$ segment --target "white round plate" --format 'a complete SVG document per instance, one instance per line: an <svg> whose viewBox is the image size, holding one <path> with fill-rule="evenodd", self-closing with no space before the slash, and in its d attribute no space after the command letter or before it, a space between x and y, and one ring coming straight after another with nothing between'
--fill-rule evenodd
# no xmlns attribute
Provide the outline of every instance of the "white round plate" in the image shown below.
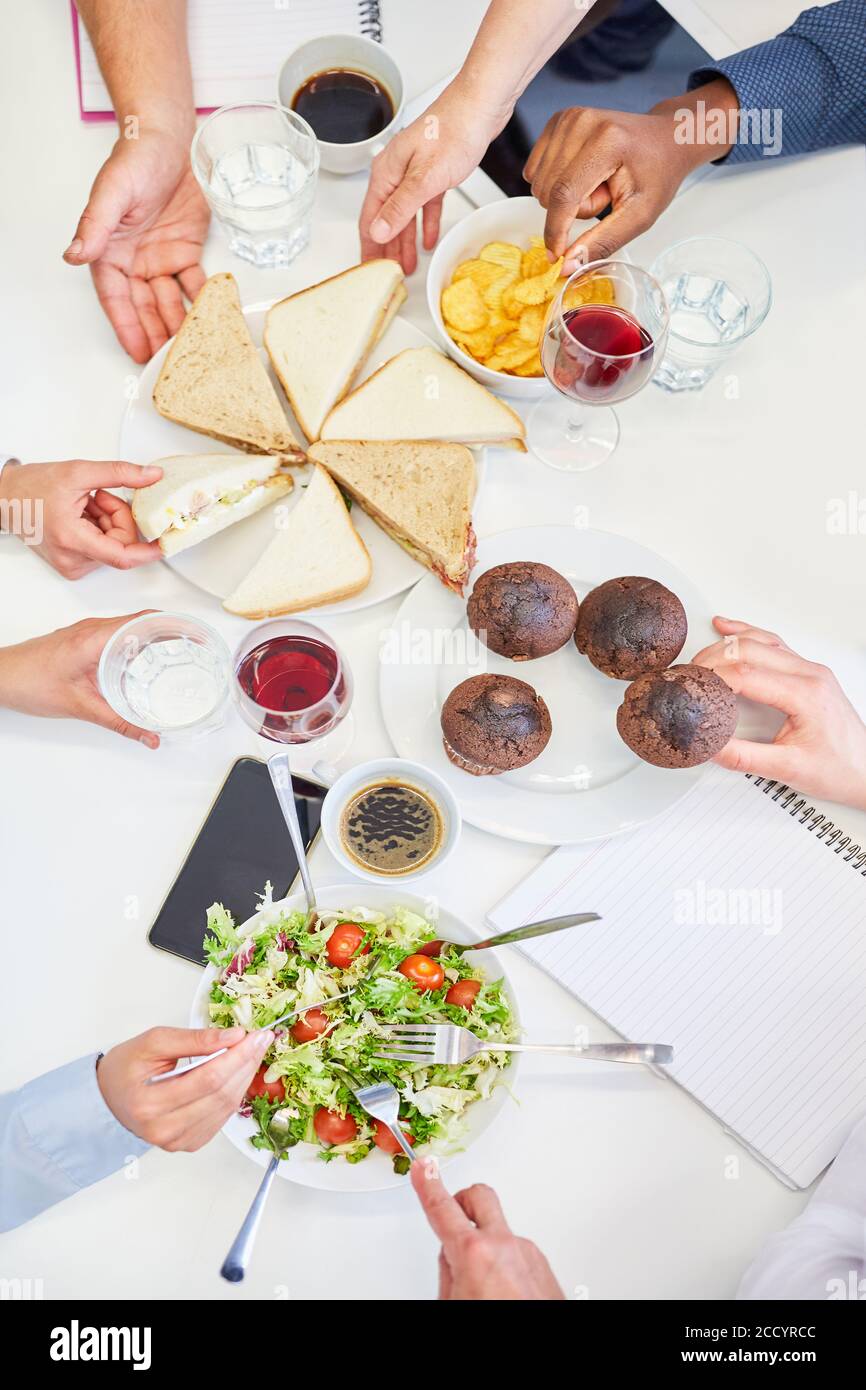
<svg viewBox="0 0 866 1390"><path fill-rule="evenodd" d="M661 770L638 759L618 737L615 716L627 684L599 673L571 641L556 653L532 661L512 662L481 646L467 627L465 603L431 576L406 596L381 654L380 695L385 727L398 754L434 769L452 787L467 823L507 838L549 845L590 841L632 828L660 814L688 791L703 769ZM472 581L494 566L515 561L542 561L568 578L581 600L589 590L608 579L629 574L658 579L679 596L686 610L690 629L680 662L714 639L705 602L688 579L666 561L638 543L610 533L564 526L543 526L503 532L480 541ZM512 675L535 687L550 709L553 731L545 751L526 767L506 774L475 777L454 766L444 754L439 715L448 693L465 678L484 671Z"/></svg>
<svg viewBox="0 0 866 1390"><path fill-rule="evenodd" d="M273 522L268 507L210 539L165 560L170 567L199 588L220 600L228 596L251 568L273 536ZM162 417L153 404L152 393L170 343L166 343L142 370L135 397L128 402L121 428L118 456L140 464L180 454L232 452L231 447ZM347 600L306 611L321 614L350 612L369 607L406 590L427 572L358 507L352 506L352 519L372 559L372 577L365 589ZM369 356L355 384L359 384L390 358L404 349L434 346L431 338L397 315ZM288 406L262 345L265 316L270 303L251 305L244 310L250 332L300 441L304 437ZM286 501L290 507L301 497L307 469L295 469L295 487ZM485 470L483 449L475 449L477 489L481 489Z"/></svg>
<svg viewBox="0 0 866 1390"><path fill-rule="evenodd" d="M277 1167L278 1176L300 1185L327 1191L366 1192L405 1187L408 1178L394 1173L391 1158L376 1149L360 1163L351 1164L339 1159L324 1163L316 1146L302 1142L292 1149L289 1158ZM358 882L317 888L319 906L341 908L368 907L379 911L400 903L425 916L429 908L429 901L396 889ZM468 1109L461 1149L468 1149L495 1120L509 1100L517 1074L519 1054L514 1054L511 1065L503 1072L487 1100L479 1100ZM248 1142L257 1129L254 1120L235 1114L223 1125L223 1133L240 1152L263 1169L271 1156ZM189 1027L209 1026L208 997L217 969L208 965L203 972L191 1006ZM520 1022L514 992L499 959L493 951L485 950L474 954L473 961L491 980L502 979L515 1020ZM478 939L465 924L445 909L440 907L436 926L444 938L459 941ZM274 906L290 911L307 906L303 894L297 894ZM448 1153L437 1155L441 1165L450 1161ZM253 917L240 930L252 929Z"/></svg>

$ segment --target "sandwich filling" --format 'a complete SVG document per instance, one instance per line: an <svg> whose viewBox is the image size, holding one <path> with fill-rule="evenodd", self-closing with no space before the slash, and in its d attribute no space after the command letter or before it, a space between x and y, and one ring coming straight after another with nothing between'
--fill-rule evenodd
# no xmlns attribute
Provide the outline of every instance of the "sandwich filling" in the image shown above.
<svg viewBox="0 0 866 1390"><path fill-rule="evenodd" d="M171 519L163 534L186 531L192 525L205 523L220 513L219 508L235 506L252 498L263 495L268 487L280 480L276 476L262 481L253 479L242 487L226 491L215 497L202 492L194 494L188 509L178 515L172 507L166 507L166 515Z"/></svg>

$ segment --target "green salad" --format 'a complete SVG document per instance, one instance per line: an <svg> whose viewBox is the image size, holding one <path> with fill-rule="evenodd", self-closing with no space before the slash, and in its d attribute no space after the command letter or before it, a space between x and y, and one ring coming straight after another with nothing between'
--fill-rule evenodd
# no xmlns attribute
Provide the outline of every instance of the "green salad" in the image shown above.
<svg viewBox="0 0 866 1390"><path fill-rule="evenodd" d="M400 1125L411 1143L443 1149L459 1146L468 1107L487 1097L511 1054L486 1052L457 1067L429 1066L378 1058L385 1025L410 1022L453 1023L467 1027L480 1038L511 1041L517 1032L501 980L491 981L469 959L448 949L437 957L419 954L419 948L437 937L433 923L409 908L398 906L382 912L360 907L320 911L314 930L308 930L306 912L288 912L272 902L269 884L258 913L242 932L223 906L215 903L208 913L205 955L218 971L209 995L209 1018L218 1026L266 1027L292 1009L315 1006L275 1030L275 1039L249 1089L242 1113L253 1115L258 1129L251 1141L257 1148L273 1148L267 1133L275 1111L285 1111L289 1146L303 1141L317 1145L321 1159L360 1162L376 1147L393 1156L395 1170L405 1173L409 1162L386 1127L368 1117L356 1101L351 1086L389 1080L400 1092ZM351 988L351 996L329 1002Z"/></svg>

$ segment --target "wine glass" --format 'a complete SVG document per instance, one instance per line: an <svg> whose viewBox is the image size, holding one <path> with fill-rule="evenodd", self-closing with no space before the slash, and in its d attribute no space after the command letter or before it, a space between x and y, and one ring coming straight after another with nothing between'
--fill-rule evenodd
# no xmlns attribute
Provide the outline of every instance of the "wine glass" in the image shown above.
<svg viewBox="0 0 866 1390"><path fill-rule="evenodd" d="M315 744L315 758L341 756L351 741L351 722L347 723L354 689L351 671L333 639L320 628L300 620L278 619L257 625L238 646L234 658L234 696L240 714L255 732L275 742L294 745ZM342 725L344 731L338 756L330 739L326 753L325 740Z"/></svg>
<svg viewBox="0 0 866 1390"><path fill-rule="evenodd" d="M542 341L541 356L545 376L559 394L538 404L528 418L529 447L548 465L563 471L586 471L599 465L612 453L619 439L619 423L610 403L627 399L645 386L663 354L668 336L669 310L658 281L642 269L624 261L604 260L580 268L567 280L549 308Z"/></svg>

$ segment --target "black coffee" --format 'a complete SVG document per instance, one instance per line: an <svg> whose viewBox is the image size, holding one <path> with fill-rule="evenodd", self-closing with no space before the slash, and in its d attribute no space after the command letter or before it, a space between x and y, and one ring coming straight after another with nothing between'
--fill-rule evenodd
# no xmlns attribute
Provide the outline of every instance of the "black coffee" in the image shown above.
<svg viewBox="0 0 866 1390"><path fill-rule="evenodd" d="M347 804L341 817L340 838L346 852L365 868L387 875L398 875L418 868L428 862L439 850L443 837L442 817L436 804L422 791L395 781L385 781L363 788Z"/></svg>
<svg viewBox="0 0 866 1390"><path fill-rule="evenodd" d="M387 90L374 78L362 73L344 69L333 69L316 74L308 79L292 98L292 108L309 123L318 139L330 143L355 143L364 141L380 133L394 118L394 104Z"/></svg>

